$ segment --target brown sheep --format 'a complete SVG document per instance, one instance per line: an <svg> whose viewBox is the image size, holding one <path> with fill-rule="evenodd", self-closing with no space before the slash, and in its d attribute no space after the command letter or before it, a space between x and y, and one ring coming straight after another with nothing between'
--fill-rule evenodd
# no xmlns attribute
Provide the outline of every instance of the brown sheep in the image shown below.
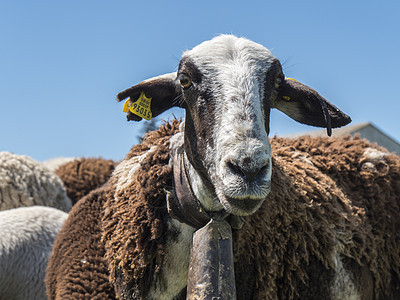
<svg viewBox="0 0 400 300"><path fill-rule="evenodd" d="M117 163L112 160L106 160L100 157L98 158L81 158L72 160L60 165L55 171L55 172L63 182L67 192L67 194L74 204L84 196L88 194L91 191L103 185L110 177Z"/></svg>
<svg viewBox="0 0 400 300"><path fill-rule="evenodd" d="M244 226L234 231L233 240L237 299L395 299L399 297L399 237L397 230L400 217L398 192L400 159L360 140L305 140L297 148L291 145L297 141L268 139L270 108L277 108L299 122L315 126L326 127L329 135L332 129L350 123L350 118L309 87L284 76L279 61L264 47L245 39L222 35L206 42L183 54L177 73L157 77L138 84L119 94L118 101L130 97L124 107L130 121L155 116L174 106L185 107L186 117L180 129L176 120L149 134L141 144L133 147L128 155L116 168L107 184L85 197L74 207L53 248L46 277L47 291L50 299L94 299L98 298L141 299L184 299L188 273L189 251L194 231L204 225L204 220L193 217L192 210L181 211L179 217L171 208L172 201L180 198L177 188L179 176L186 176L200 213L207 215L221 213L243 218ZM177 163L182 167L182 173L174 173ZM368 194L367 186L376 189Z"/></svg>
<svg viewBox="0 0 400 300"><path fill-rule="evenodd" d="M260 209L252 215L245 217L243 229L234 230L234 247L236 282L239 299L311 299L345 290L351 295L355 292L363 299L395 299L400 295L399 284L400 249L398 229L400 225L399 195L400 191L400 158L362 139L316 138L302 137L295 140L279 138L271 139L273 154L273 179L270 193ZM47 275L49 299L78 299L86 297L92 299L115 298L115 292L123 299L128 299L130 295L140 299L158 275L162 274L163 262L169 243L176 238L167 232L171 224L165 202L165 187L172 186L171 170L169 166L169 137L177 132L178 125L175 121L148 135L143 143L133 147L122 165L134 167L115 173L109 185L91 193L71 211L67 224L61 231L53 251ZM384 174L364 167L372 148L382 154L382 159L373 163L377 168L385 170ZM351 273L345 270L361 274L355 283L346 286L344 279L337 278L339 271L351 277ZM116 193L115 182L123 183L116 202L109 196ZM136 166L132 179L124 177ZM324 283L321 288L314 283L320 281Z"/></svg>

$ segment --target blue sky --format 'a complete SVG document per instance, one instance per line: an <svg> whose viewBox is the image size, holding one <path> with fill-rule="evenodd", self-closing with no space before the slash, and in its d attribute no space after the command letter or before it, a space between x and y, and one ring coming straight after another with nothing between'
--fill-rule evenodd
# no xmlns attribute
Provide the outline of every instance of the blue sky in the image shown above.
<svg viewBox="0 0 400 300"><path fill-rule="evenodd" d="M396 92L400 84L400 1L320 1L180 1L104 1L100 0L38 1L0 1L0 150L29 155L39 161L61 156L88 157L98 156L117 160L122 159L141 134L142 123L126 122L121 103L116 102L115 97L118 92L147 78L176 70L182 52L220 33L229 33L249 38L269 48L283 63L285 74L309 85L352 117L354 123L370 121L399 142L400 138L400 94ZM273 112L271 122L271 134L282 135L314 129L295 122L279 112ZM163 114L162 119L171 118L172 114L183 117L183 110L176 110Z"/></svg>

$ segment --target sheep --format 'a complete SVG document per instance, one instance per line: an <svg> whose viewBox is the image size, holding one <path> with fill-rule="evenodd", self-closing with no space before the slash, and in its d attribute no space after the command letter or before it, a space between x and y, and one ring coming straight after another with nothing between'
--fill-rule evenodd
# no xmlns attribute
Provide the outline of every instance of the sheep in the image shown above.
<svg viewBox="0 0 400 300"><path fill-rule="evenodd" d="M57 157L55 158L49 159L41 162L45 167L54 172L56 170L61 166L77 159L76 157Z"/></svg>
<svg viewBox="0 0 400 300"><path fill-rule="evenodd" d="M73 157L59 157L41 162L44 166L55 173L62 181L66 189L68 196L74 204L84 196L88 194L92 190L104 184L109 178L117 163L112 160L106 160L101 157L95 158L87 158L83 157L79 158Z"/></svg>
<svg viewBox="0 0 400 300"><path fill-rule="evenodd" d="M24 206L40 205L53 207L68 212L72 206L71 200L67 196L66 191L61 180L55 174L40 163L29 157L24 155L19 155L4 151L0 152L0 210L4 210Z"/></svg>
<svg viewBox="0 0 400 300"><path fill-rule="evenodd" d="M54 208L42 206L32 206L15 208L3 211L0 211L0 226L1 230L0 239L0 299L4 300L47 299L45 291L44 279L46 266L54 241L59 230L67 217L67 213Z"/></svg>
<svg viewBox="0 0 400 300"><path fill-rule="evenodd" d="M210 215L224 213L243 220L242 228L233 230L234 269L238 299L397 299L400 295L399 206L400 158L360 139L268 139L270 108L279 109L295 120L305 124L327 128L328 136L333 128L343 126L350 122L350 118L309 87L284 76L279 61L264 47L249 40L223 34L184 53L177 72L146 80L118 94L119 101L129 98L123 106L129 120L139 121L143 117L156 116L174 106L184 107L186 114L184 122L173 121L148 134L142 143L133 147L122 162L117 166L107 184L92 192L75 205L59 234L50 257L45 279L48 299L185 299L188 275L189 255L193 233L207 222ZM179 201L176 176L187 176L198 210L174 211L174 201ZM182 164L183 172L175 174L177 164Z"/></svg>
<svg viewBox="0 0 400 300"><path fill-rule="evenodd" d="M107 160L99 157L97 158L83 158L75 159L59 165L54 171L60 178L64 184L68 196L74 204L84 196L88 194L92 190L101 186L108 180L117 163L112 160Z"/></svg>

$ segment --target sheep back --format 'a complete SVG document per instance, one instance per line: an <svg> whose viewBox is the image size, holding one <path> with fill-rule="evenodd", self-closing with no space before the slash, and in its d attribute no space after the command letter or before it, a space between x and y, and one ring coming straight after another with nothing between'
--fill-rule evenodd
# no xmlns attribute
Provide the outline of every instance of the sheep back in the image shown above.
<svg viewBox="0 0 400 300"><path fill-rule="evenodd" d="M80 158L65 163L59 166L55 171L55 172L63 182L67 192L67 194L74 205L80 199L91 191L103 185L110 177L117 163L112 160L107 160L100 158Z"/></svg>
<svg viewBox="0 0 400 300"><path fill-rule="evenodd" d="M30 206L11 209L0 212L0 226L1 230L0 239L0 299L4 300L11 299L19 300L28 299L46 299L44 281L46 265L55 239L58 232L67 217L67 213L50 207L38 206Z"/></svg>
<svg viewBox="0 0 400 300"><path fill-rule="evenodd" d="M358 249L358 254L353 257L360 263L362 256L368 261L369 268L373 273L376 298L382 297L386 299L386 291L397 290L398 297L400 297L400 237L398 229L400 225L400 157L379 146L357 136L332 139L334 138L304 136L296 139L273 138L279 149L289 152L294 157L312 164L320 171L331 178L349 200L352 210L361 216L362 222L360 226L367 229L367 235L361 235L370 239L369 245L365 240L361 241L366 244ZM352 240L360 240L360 236L356 234ZM273 151L280 151L273 146ZM366 247L365 254L361 249Z"/></svg>
<svg viewBox="0 0 400 300"><path fill-rule="evenodd" d="M103 206L107 198L107 188L103 187L93 191L83 198L74 206L70 212L67 220L58 235L51 254L47 268L45 281L46 285L46 292L49 299L115 299L115 294L113 288L108 279L109 275L104 259L105 252L104 247L100 242L101 236L101 226L100 221L104 212Z"/></svg>
<svg viewBox="0 0 400 300"><path fill-rule="evenodd" d="M67 196L66 191L60 179L55 174L40 163L29 157L24 155L17 155L4 151L0 153L0 210L4 210L17 207L38 205L49 206L68 212L72 206L71 200Z"/></svg>
<svg viewBox="0 0 400 300"><path fill-rule="evenodd" d="M55 158L49 159L41 162L42 166L43 165L50 170L54 172L56 169L60 167L60 166L77 159L78 158L72 157L57 157Z"/></svg>

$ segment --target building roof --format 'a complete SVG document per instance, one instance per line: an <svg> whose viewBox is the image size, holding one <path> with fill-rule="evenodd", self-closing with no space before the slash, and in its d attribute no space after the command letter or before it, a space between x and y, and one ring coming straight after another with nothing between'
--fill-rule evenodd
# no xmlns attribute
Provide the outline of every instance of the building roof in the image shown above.
<svg viewBox="0 0 400 300"><path fill-rule="evenodd" d="M389 136L370 122L369 122L350 125L340 128L332 129L332 136L337 137L343 137L349 135L360 134L360 137L367 139L371 142L376 143L381 146L389 150L387 151L394 152L400 155L400 143L395 140ZM319 129L306 132L287 135L284 137L294 138L305 135L316 136L326 136L327 134L326 129Z"/></svg>

